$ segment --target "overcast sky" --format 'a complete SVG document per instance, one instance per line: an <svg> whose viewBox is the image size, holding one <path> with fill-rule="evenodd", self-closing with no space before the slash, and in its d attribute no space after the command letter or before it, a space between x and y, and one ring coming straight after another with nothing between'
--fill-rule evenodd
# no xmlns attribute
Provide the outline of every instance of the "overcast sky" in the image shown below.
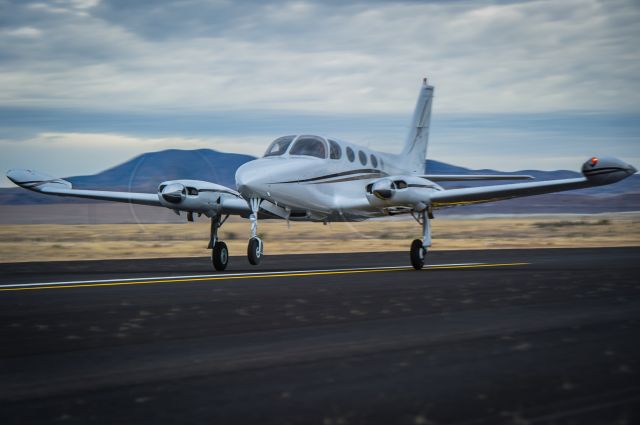
<svg viewBox="0 0 640 425"><path fill-rule="evenodd" d="M33 168L61 176L95 173L145 151L173 148L207 148L260 155L274 136L300 132L327 134L382 150L398 151L405 135L423 75L436 87L429 154L432 158L474 168L525 169L575 169L591 154L612 154L640 166L640 3L634 0L492 1L317 1L271 1L194 0L158 1L96 0L0 1L0 169Z"/></svg>

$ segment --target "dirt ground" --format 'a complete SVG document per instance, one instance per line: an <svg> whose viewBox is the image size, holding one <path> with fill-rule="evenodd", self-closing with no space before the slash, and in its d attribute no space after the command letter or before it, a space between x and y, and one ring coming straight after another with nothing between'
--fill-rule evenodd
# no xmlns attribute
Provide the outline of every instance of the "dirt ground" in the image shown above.
<svg viewBox="0 0 640 425"><path fill-rule="evenodd" d="M194 223L170 224L0 224L0 262L133 258L179 257L208 255L207 247L209 226L205 220ZM620 214L442 218L433 220L433 250L556 247L587 247L640 246L640 213L618 213ZM265 241L265 254L292 253L388 251L408 250L411 240L420 236L420 226L413 220L385 220L356 223L291 223L289 227L285 221L264 221L259 222L259 234ZM228 245L231 255L245 255L249 229L249 221L232 221L225 224L219 235Z"/></svg>

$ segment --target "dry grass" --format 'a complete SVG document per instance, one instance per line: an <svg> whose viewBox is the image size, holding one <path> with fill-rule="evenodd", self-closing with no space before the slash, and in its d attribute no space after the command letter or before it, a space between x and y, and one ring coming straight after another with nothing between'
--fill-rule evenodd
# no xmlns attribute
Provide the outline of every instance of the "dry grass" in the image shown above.
<svg viewBox="0 0 640 425"><path fill-rule="evenodd" d="M188 224L115 224L81 225L46 224L22 225L0 225L0 262L26 261L172 257L207 255L208 222L197 222ZM434 250L505 248L639 246L640 242L640 213L590 216L569 216L489 218L464 219L442 218L433 221ZM420 228L413 220L397 221L372 221L360 223L334 223L327 225L316 223L292 223L290 227L282 221L260 221L259 233L266 241L266 254L407 250L411 240L420 235ZM221 238L228 243L231 255L244 255L249 228L248 221L226 223L220 233Z"/></svg>

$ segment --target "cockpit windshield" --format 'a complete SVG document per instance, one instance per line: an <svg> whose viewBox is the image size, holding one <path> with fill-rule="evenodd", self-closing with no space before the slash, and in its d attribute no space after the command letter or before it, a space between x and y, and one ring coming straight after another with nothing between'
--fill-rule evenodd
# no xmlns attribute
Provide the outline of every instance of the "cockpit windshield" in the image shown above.
<svg viewBox="0 0 640 425"><path fill-rule="evenodd" d="M278 138L270 145L265 154L264 157L275 156L280 156L284 154L295 137L293 134L289 136L285 136Z"/></svg>
<svg viewBox="0 0 640 425"><path fill-rule="evenodd" d="M324 140L316 136L300 136L297 140L293 146L290 151L290 155L298 155L311 156L320 158L325 159L327 155L326 154L326 146Z"/></svg>

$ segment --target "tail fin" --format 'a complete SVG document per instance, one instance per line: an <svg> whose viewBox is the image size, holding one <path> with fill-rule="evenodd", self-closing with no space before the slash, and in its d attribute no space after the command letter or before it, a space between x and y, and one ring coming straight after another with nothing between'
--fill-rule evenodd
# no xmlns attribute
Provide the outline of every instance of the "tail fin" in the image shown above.
<svg viewBox="0 0 640 425"><path fill-rule="evenodd" d="M427 79L425 78L420 89L419 95L413 116L409 133L405 142L405 145L401 155L407 169L414 174L424 174L425 166L426 153L428 142L434 87L427 84Z"/></svg>

